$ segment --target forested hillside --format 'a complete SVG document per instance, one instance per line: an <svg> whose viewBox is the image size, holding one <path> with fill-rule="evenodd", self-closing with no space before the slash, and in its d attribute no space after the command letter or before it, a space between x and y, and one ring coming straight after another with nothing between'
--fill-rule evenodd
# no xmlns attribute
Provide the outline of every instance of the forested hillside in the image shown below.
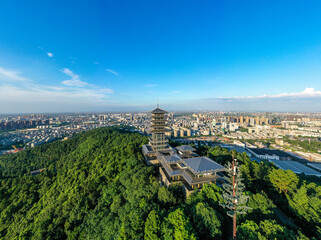
<svg viewBox="0 0 321 240"><path fill-rule="evenodd" d="M202 190L185 199L180 184L173 185L168 188L159 185L157 169L146 166L141 151L141 145L147 142L147 137L117 128L102 128L79 134L66 142L58 141L12 155L0 157L0 239L154 239L227 239L231 232L231 220L220 205L222 190L213 184L204 186ZM320 239L321 195L321 187L316 180L297 176L291 172L279 170L268 164L251 162L246 155L235 153L241 164L247 192L243 193L250 196L248 206L252 208L247 214L238 217L238 239ZM223 164L231 160L231 152L218 147L198 149L203 153ZM39 174L34 176L29 173L38 169L45 169ZM280 211L285 217L280 221Z"/></svg>

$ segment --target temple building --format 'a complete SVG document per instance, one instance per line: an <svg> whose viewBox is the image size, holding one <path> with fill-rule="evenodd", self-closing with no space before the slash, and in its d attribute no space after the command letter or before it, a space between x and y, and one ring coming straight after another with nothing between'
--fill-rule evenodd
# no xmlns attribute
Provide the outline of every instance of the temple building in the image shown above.
<svg viewBox="0 0 321 240"><path fill-rule="evenodd" d="M165 134L168 130L166 129L167 125L166 117L167 112L159 108L157 108L151 112L151 133L150 144L152 148L156 151L159 150L163 150L167 148L168 146L168 142L165 136Z"/></svg>
<svg viewBox="0 0 321 240"><path fill-rule="evenodd" d="M167 117L167 112L157 107L156 109L151 112L151 136L149 140L149 144L143 145L142 150L148 165L155 165L159 167L161 182L167 186L175 182L182 182L185 190L188 193L192 192L195 188L201 188L206 183L217 183L223 176L222 172L225 171L225 168L211 159L205 156L199 156L195 153L195 149L193 147L186 145L179 146L174 148L169 145L165 133L168 132Z"/></svg>

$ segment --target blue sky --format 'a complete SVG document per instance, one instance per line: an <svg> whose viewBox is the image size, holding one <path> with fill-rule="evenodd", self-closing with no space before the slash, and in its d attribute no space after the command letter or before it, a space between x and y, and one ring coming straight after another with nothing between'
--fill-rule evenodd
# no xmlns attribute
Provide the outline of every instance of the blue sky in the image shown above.
<svg viewBox="0 0 321 240"><path fill-rule="evenodd" d="M110 111L125 111L148 110L155 106L158 98L162 106L169 110L198 110L321 111L321 1L315 1L194 1L173 1L169 0L155 1L59 1L11 1L3 1L0 10L0 113L19 112Z"/></svg>

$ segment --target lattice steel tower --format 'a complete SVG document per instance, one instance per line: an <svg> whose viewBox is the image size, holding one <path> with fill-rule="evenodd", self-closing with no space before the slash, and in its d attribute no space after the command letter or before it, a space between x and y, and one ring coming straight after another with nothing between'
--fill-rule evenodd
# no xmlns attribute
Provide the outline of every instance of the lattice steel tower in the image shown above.
<svg viewBox="0 0 321 240"><path fill-rule="evenodd" d="M151 133L152 135L150 139L150 146L152 147L154 151L161 150L165 149L168 145L167 144L168 140L166 139L165 134L168 130L166 129L167 125L167 112L157 107L156 109L151 112Z"/></svg>

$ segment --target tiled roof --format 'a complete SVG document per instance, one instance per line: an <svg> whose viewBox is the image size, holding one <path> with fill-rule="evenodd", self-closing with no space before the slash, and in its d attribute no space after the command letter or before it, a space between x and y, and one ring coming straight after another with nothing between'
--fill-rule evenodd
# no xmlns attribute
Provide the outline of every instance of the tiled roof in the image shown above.
<svg viewBox="0 0 321 240"><path fill-rule="evenodd" d="M192 147L188 145L184 145L176 147L178 150L183 151L194 151L196 150Z"/></svg>
<svg viewBox="0 0 321 240"><path fill-rule="evenodd" d="M163 113L164 114L168 112L159 108L157 108L152 111L150 112L153 113Z"/></svg>
<svg viewBox="0 0 321 240"><path fill-rule="evenodd" d="M172 155L168 156L165 156L166 161L169 163L176 163L180 161L182 159L177 155Z"/></svg>
<svg viewBox="0 0 321 240"><path fill-rule="evenodd" d="M208 172L221 171L225 169L222 165L219 164L207 157L198 157L194 158L182 159L183 163L184 161L191 171L197 174Z"/></svg>

